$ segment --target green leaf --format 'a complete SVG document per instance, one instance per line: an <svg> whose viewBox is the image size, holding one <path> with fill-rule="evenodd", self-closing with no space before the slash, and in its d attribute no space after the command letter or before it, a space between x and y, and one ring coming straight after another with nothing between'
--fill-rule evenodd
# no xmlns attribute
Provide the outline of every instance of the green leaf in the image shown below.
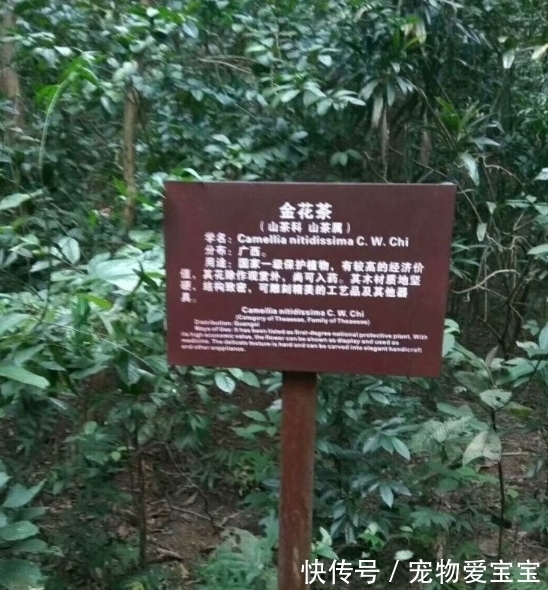
<svg viewBox="0 0 548 590"><path fill-rule="evenodd" d="M251 387L258 388L260 387L260 382L257 376L253 373L249 371L246 371L242 373L242 374L239 378L239 380L245 383Z"/></svg>
<svg viewBox="0 0 548 590"><path fill-rule="evenodd" d="M374 79L370 81L362 88L362 89L360 93L363 99L367 101L371 96L376 88L379 84L379 80L375 79Z"/></svg>
<svg viewBox="0 0 548 590"><path fill-rule="evenodd" d="M0 511L0 530L8 524L8 520L7 517L4 513Z"/></svg>
<svg viewBox="0 0 548 590"><path fill-rule="evenodd" d="M30 271L32 273L56 267L62 264L62 261L57 259L50 258L47 260L40 260L36 262L31 266Z"/></svg>
<svg viewBox="0 0 548 590"><path fill-rule="evenodd" d="M386 94L387 102L388 106L392 106L394 102L395 98L395 91L394 87L390 83L386 88Z"/></svg>
<svg viewBox="0 0 548 590"><path fill-rule="evenodd" d="M43 577L40 570L37 565L26 560L14 559L5 559L0 561L0 586L8 590L41 590L43 587L42 581Z"/></svg>
<svg viewBox="0 0 548 590"><path fill-rule="evenodd" d="M470 178L476 186L479 185L479 172L476 160L468 153L464 153L459 156L459 158L466 169Z"/></svg>
<svg viewBox="0 0 548 590"><path fill-rule="evenodd" d="M319 61L327 67L331 67L331 66L333 62L332 57L329 55L323 54L325 55L319 55L318 57L318 61Z"/></svg>
<svg viewBox="0 0 548 590"><path fill-rule="evenodd" d="M42 377L15 365L0 365L0 377L4 377L11 380L37 387L43 389L47 388L50 385L48 380Z"/></svg>
<svg viewBox="0 0 548 590"><path fill-rule="evenodd" d="M182 27L185 33L190 37L194 39L198 38L199 33L198 29L196 25L193 21L188 21L184 23Z"/></svg>
<svg viewBox="0 0 548 590"><path fill-rule="evenodd" d="M2 320L0 324L0 335L5 332L9 331L16 327L20 330L21 328L21 323L31 317L29 314L17 313L10 313L2 316Z"/></svg>
<svg viewBox="0 0 548 590"><path fill-rule="evenodd" d="M31 199L33 195L28 193L16 193L3 198L0 202L0 211L7 210L15 208L19 206L25 202Z"/></svg>
<svg viewBox="0 0 548 590"><path fill-rule="evenodd" d="M536 47L532 55L532 59L535 60L540 60L548 50L548 43L543 45Z"/></svg>
<svg viewBox="0 0 548 590"><path fill-rule="evenodd" d="M80 250L78 242L72 237L65 236L59 239L56 246L62 257L72 264L77 264L80 258Z"/></svg>
<svg viewBox="0 0 548 590"><path fill-rule="evenodd" d="M326 114L326 113L332 105L332 103L331 99L327 98L323 99L321 99L317 104L316 108L317 112L318 115L322 116Z"/></svg>
<svg viewBox="0 0 548 590"><path fill-rule="evenodd" d="M32 487L27 488L19 484L17 484L11 488L7 496L2 505L3 508L9 508L14 509L23 507L30 503L41 490L45 482L45 480Z"/></svg>
<svg viewBox="0 0 548 590"><path fill-rule="evenodd" d="M68 57L72 55L73 52L72 52L71 48L64 46L55 46L54 48L60 55L64 57Z"/></svg>
<svg viewBox="0 0 548 590"><path fill-rule="evenodd" d="M370 391L372 392L369 392L370 397L372 398L376 401L384 405L390 405L390 401L388 397L382 393L374 391Z"/></svg>
<svg viewBox="0 0 548 590"><path fill-rule="evenodd" d="M548 348L548 324L546 324L546 325L541 331L539 335L539 348L543 350L547 350Z"/></svg>
<svg viewBox="0 0 548 590"><path fill-rule="evenodd" d="M457 408L448 404L443 402L439 402L436 406L439 411L450 415L458 418L462 417L464 411L469 411L468 406L464 406Z"/></svg>
<svg viewBox="0 0 548 590"><path fill-rule="evenodd" d="M0 472L0 491L4 488L6 484L11 478L11 477L7 475L8 474L4 472Z"/></svg>
<svg viewBox="0 0 548 590"><path fill-rule="evenodd" d="M6 541L16 541L23 540L38 534L39 530L34 524L29 521L20 521L1 528L0 531L0 538Z"/></svg>
<svg viewBox="0 0 548 590"><path fill-rule="evenodd" d="M399 550L401 551L397 551L394 557L395 561L404 561L408 560L412 558L414 554L412 551L408 550Z"/></svg>
<svg viewBox="0 0 548 590"><path fill-rule="evenodd" d="M393 446L396 452L401 455L404 459L410 460L411 456L410 457L410 452L407 446L399 439L395 437L394 436L391 440Z"/></svg>
<svg viewBox="0 0 548 590"><path fill-rule="evenodd" d="M211 136L212 138L213 139L222 143L229 146L231 145L231 143L229 139L226 135L222 134L216 134Z"/></svg>
<svg viewBox="0 0 548 590"><path fill-rule="evenodd" d="M99 279L115 285L119 288L126 291L131 291L136 288L139 282L139 278L136 273L140 271L140 265L138 261L134 259L110 259L112 260L94 261L90 261L88 272L91 278Z"/></svg>
<svg viewBox="0 0 548 590"><path fill-rule="evenodd" d="M142 376L142 373L137 363L131 358L127 357L117 366L117 370L118 374L123 382L129 387L134 385L139 382Z"/></svg>
<svg viewBox="0 0 548 590"><path fill-rule="evenodd" d="M240 378L243 374L243 370L238 368L227 368L228 372L236 379L240 379Z"/></svg>
<svg viewBox="0 0 548 590"><path fill-rule="evenodd" d="M285 91L279 95L280 101L284 104L289 102L295 98L300 93L300 89L291 89L286 91Z"/></svg>
<svg viewBox="0 0 548 590"><path fill-rule="evenodd" d="M334 166L337 165L346 166L348 162L348 154L345 152L336 152L331 156L330 160L330 164Z"/></svg>
<svg viewBox="0 0 548 590"><path fill-rule="evenodd" d="M543 168L540 173L536 176L534 180L544 181L548 180L548 168Z"/></svg>
<svg viewBox="0 0 548 590"><path fill-rule="evenodd" d="M244 438L252 440L255 437L253 436L259 432L263 432L265 429L265 427L259 424L252 424L245 427L233 427L232 429L235 433Z"/></svg>
<svg viewBox="0 0 548 590"><path fill-rule="evenodd" d="M313 104L317 102L318 102L319 98L315 93L308 89L303 93L303 103L305 107L308 107Z"/></svg>
<svg viewBox="0 0 548 590"><path fill-rule="evenodd" d="M243 412L244 415L249 418L259 422L263 422L263 423L267 421L267 419L262 413L258 411L250 410L251 411L247 411Z"/></svg>
<svg viewBox="0 0 548 590"><path fill-rule="evenodd" d="M515 58L515 50L511 50L506 52L503 54L503 68L506 69L510 69L514 62Z"/></svg>
<svg viewBox="0 0 548 590"><path fill-rule="evenodd" d="M530 255L535 255L540 256L548 254L548 243L533 248L527 253Z"/></svg>
<svg viewBox="0 0 548 590"><path fill-rule="evenodd" d="M269 50L263 45L259 43L253 43L246 47L246 53L263 53Z"/></svg>
<svg viewBox="0 0 548 590"><path fill-rule="evenodd" d="M455 336L453 334L449 333L445 333L443 339L443 346L442 355L445 357L450 352L454 349L456 342Z"/></svg>
<svg viewBox="0 0 548 590"><path fill-rule="evenodd" d="M220 390L231 395L234 391L236 386L236 382L230 377L226 373L220 372L216 372L214 378L215 383Z"/></svg>
<svg viewBox="0 0 548 590"><path fill-rule="evenodd" d="M512 396L511 392L498 389L492 389L481 392L480 397L483 402L490 407L495 410L499 410L505 406L510 400Z"/></svg>
<svg viewBox="0 0 548 590"><path fill-rule="evenodd" d="M464 452L462 460L463 466L478 458L483 457L490 460L500 461L502 454L502 444L499 436L494 430L490 429L481 432L473 439Z"/></svg>
<svg viewBox="0 0 548 590"><path fill-rule="evenodd" d="M386 484L381 484L379 487L379 491L382 499L389 507L393 506L394 499L394 495L392 489Z"/></svg>
<svg viewBox="0 0 548 590"><path fill-rule="evenodd" d="M374 100L372 112L372 125L375 129L379 125L381 118L384 106L384 99L381 94L377 94Z"/></svg>
<svg viewBox="0 0 548 590"><path fill-rule="evenodd" d="M23 348L12 354L12 359L13 363L18 366L23 364L29 360L33 359L36 355L44 349L45 345L46 344L42 343L28 348Z"/></svg>
<svg viewBox="0 0 548 590"><path fill-rule="evenodd" d="M113 304L109 301L103 298L90 294L82 294L83 298L92 303L93 303L102 309L109 310L113 307Z"/></svg>
<svg viewBox="0 0 548 590"><path fill-rule="evenodd" d="M486 235L487 227L487 223L479 223L476 230L476 235L479 242L483 241Z"/></svg>

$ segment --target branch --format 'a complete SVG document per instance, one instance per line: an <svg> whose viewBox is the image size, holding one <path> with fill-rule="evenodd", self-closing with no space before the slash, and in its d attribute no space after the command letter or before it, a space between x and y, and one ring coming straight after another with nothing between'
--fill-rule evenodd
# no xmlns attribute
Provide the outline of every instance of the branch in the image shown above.
<svg viewBox="0 0 548 590"><path fill-rule="evenodd" d="M491 278L496 275L502 273L509 273L520 274L516 270L510 269L501 269L496 271L495 271L487 276L479 283L469 288L459 291L452 291L453 293L458 294L463 294L480 288L484 284Z"/></svg>

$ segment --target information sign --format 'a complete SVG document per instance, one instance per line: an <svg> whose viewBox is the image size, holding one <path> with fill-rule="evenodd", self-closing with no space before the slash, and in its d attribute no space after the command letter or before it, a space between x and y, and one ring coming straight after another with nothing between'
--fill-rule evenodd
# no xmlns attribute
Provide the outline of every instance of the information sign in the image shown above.
<svg viewBox="0 0 548 590"><path fill-rule="evenodd" d="M206 183L169 182L166 186L165 218L168 302L168 355L170 364L270 369L290 371L354 373L412 376L437 376L440 369L455 194L454 185L250 183L240 182Z"/></svg>

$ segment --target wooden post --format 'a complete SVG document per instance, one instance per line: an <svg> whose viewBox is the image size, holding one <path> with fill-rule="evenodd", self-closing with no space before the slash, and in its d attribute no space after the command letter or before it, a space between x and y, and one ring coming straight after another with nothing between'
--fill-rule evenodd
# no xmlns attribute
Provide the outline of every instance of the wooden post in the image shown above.
<svg viewBox="0 0 548 590"><path fill-rule="evenodd" d="M285 372L283 376L282 403L280 525L278 564L278 587L282 590L306 590L306 572L301 570L310 556L312 537L314 462L317 393L316 388L316 374L303 372Z"/></svg>

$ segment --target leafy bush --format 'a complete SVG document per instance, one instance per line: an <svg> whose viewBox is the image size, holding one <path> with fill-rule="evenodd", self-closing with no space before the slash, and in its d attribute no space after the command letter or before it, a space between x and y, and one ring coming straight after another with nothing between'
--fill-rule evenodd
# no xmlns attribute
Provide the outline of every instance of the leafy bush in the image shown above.
<svg viewBox="0 0 548 590"><path fill-rule="evenodd" d="M257 537L248 531L240 529L234 529L225 534L225 539L205 565L198 572L199 581L198 590L217 590L221 588L228 590L277 590L276 570L273 564L273 539L268 537Z"/></svg>
<svg viewBox="0 0 548 590"><path fill-rule="evenodd" d="M0 492L3 496L3 500L0 506L0 586L8 590L37 590L44 587L45 578L37 560L43 556L59 553L39 538L39 529L34 522L45 513L45 509L31 506L32 501L42 489L44 482L28 488L18 484L8 485L11 479L6 472L4 465L0 460Z"/></svg>

